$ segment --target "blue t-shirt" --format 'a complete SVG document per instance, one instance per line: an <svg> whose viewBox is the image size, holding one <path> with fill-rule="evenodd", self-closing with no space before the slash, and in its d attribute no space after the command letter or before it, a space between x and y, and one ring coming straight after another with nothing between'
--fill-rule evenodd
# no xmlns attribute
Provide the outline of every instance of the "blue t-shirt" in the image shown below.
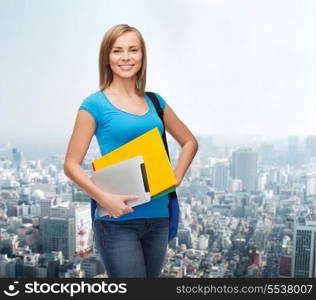
<svg viewBox="0 0 316 300"><path fill-rule="evenodd" d="M96 124L95 135L97 139L101 154L103 156L152 129L157 127L162 136L163 131L163 124L159 117L153 104L146 94L144 95L149 108L148 112L142 115L131 114L120 109L113 105L102 91L98 91L85 99L79 108L87 111L94 117ZM94 218L110 221L117 221L142 218L168 217L168 205L169 199L167 194L153 199L147 203L133 207L134 212L126 214L118 218L112 218L100 217L97 210ZM155 93L160 103L161 108L164 109L167 104L159 94Z"/></svg>

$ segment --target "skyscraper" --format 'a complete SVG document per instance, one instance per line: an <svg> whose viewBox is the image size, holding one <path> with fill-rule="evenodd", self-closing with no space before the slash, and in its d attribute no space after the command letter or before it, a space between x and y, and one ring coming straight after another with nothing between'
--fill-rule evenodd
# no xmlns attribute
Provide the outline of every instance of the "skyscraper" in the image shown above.
<svg viewBox="0 0 316 300"><path fill-rule="evenodd" d="M42 225L43 247L44 252L48 252L49 253L53 251L62 251L63 255L68 259L74 256L75 250L75 223L74 218L65 218L51 217L45 216L42 219L41 227Z"/></svg>
<svg viewBox="0 0 316 300"><path fill-rule="evenodd" d="M54 198L52 197L48 197L50 198L45 198L40 200L40 205L41 217L48 216L50 216L50 211L54 204Z"/></svg>
<svg viewBox="0 0 316 300"><path fill-rule="evenodd" d="M23 157L23 153L16 148L13 148L12 151L12 160L13 164L17 171L20 171L22 166Z"/></svg>
<svg viewBox="0 0 316 300"><path fill-rule="evenodd" d="M295 278L312 278L316 277L315 265L316 253L316 249L315 245L316 239L316 224L314 221L306 224L296 223L294 230L294 247L292 263L291 276Z"/></svg>
<svg viewBox="0 0 316 300"><path fill-rule="evenodd" d="M250 148L240 148L232 153L232 165L231 170L232 174L231 175L232 179L238 179L242 180L242 184L243 190L247 192L256 191L257 187L257 168L258 154Z"/></svg>
<svg viewBox="0 0 316 300"><path fill-rule="evenodd" d="M288 163L292 165L296 165L299 161L299 140L298 136L288 136Z"/></svg>
<svg viewBox="0 0 316 300"><path fill-rule="evenodd" d="M316 194L316 172L312 172L308 174L307 173L306 180L306 195L309 196L315 196Z"/></svg>
<svg viewBox="0 0 316 300"><path fill-rule="evenodd" d="M214 187L218 190L224 191L227 190L228 186L229 174L229 169L226 163L224 162L218 162L214 165L213 174L213 179Z"/></svg>
<svg viewBox="0 0 316 300"><path fill-rule="evenodd" d="M49 215L42 218L41 227L42 231L44 252L58 251L62 251L63 254L67 259L75 255L85 256L92 247L90 205L87 203L80 203L72 202L51 207Z"/></svg>
<svg viewBox="0 0 316 300"><path fill-rule="evenodd" d="M306 161L308 161L312 159L313 157L315 160L316 156L316 136L307 136L305 142L305 153Z"/></svg>

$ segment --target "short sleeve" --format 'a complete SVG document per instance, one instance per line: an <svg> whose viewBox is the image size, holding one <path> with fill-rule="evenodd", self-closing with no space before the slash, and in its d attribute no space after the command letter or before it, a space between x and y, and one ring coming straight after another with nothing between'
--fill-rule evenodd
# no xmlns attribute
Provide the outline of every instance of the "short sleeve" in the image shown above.
<svg viewBox="0 0 316 300"><path fill-rule="evenodd" d="M95 120L96 124L98 124L100 120L99 114L100 112L98 101L94 95L90 95L90 96L83 100L78 110L85 110L89 112L93 117Z"/></svg>
<svg viewBox="0 0 316 300"><path fill-rule="evenodd" d="M166 102L159 94L155 92L154 94L157 96L159 102L162 109L164 110L167 103Z"/></svg>

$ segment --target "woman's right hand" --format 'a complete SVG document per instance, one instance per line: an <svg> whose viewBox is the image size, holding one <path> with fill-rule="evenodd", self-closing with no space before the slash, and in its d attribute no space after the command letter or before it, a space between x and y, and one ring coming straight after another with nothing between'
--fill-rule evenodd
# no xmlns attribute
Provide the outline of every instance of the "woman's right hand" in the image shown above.
<svg viewBox="0 0 316 300"><path fill-rule="evenodd" d="M133 195L126 195L116 194L104 193L98 200L97 202L103 207L107 210L111 217L118 218L123 215L134 211L132 207L128 206L126 203L133 200L136 200L140 197Z"/></svg>

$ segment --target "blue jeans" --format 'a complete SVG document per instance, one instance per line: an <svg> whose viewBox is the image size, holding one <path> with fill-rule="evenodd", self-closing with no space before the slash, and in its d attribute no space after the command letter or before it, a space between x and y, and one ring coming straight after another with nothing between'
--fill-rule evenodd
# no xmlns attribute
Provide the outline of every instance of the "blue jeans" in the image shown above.
<svg viewBox="0 0 316 300"><path fill-rule="evenodd" d="M94 224L94 236L96 247L100 255L108 275L111 278L154 278L159 277L163 264L166 252L168 242L169 218L148 218L119 221L106 221L95 219Z"/></svg>

